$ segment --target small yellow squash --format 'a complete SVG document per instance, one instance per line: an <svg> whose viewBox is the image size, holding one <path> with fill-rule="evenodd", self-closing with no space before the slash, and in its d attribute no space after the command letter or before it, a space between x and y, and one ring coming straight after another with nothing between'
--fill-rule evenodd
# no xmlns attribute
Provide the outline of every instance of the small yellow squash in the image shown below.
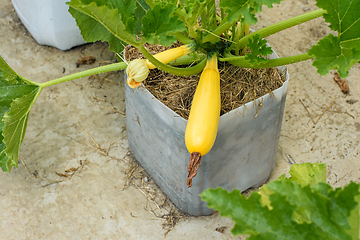
<svg viewBox="0 0 360 240"><path fill-rule="evenodd" d="M130 62L127 67L126 71L127 75L127 83L131 88L135 88L141 85L141 82L145 80L149 73L149 69L157 68L148 60L141 59L137 59ZM191 44L183 45L179 47L170 49L159 53L154 55L156 59L165 64L166 64L182 56L189 54L194 49Z"/></svg>

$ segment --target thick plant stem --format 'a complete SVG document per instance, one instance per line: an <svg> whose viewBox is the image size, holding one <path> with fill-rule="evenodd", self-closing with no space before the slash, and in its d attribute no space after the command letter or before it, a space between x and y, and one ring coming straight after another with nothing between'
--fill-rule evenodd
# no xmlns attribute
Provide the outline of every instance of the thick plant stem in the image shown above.
<svg viewBox="0 0 360 240"><path fill-rule="evenodd" d="M285 65L299 62L307 60L312 58L314 56L312 56L307 53L297 55L293 56L279 58L273 59L269 59L267 63L251 65L248 61L245 60L245 56L235 56L229 53L225 53L225 58L220 58L219 61L226 61L233 65L240 67L247 68L257 68L255 69L269 68L281 66Z"/></svg>
<svg viewBox="0 0 360 240"><path fill-rule="evenodd" d="M202 43L209 42L214 40L221 37L220 36L220 35L227 30L233 25L233 23L227 22L220 24L212 33L208 35L203 38Z"/></svg>
<svg viewBox="0 0 360 240"><path fill-rule="evenodd" d="M196 65L192 67L186 68L180 68L174 67L164 64L159 61L151 54L146 50L144 46L141 46L138 48L143 55L153 64L159 69L163 71L174 75L183 76L189 76L194 75L200 73L205 66L206 62L206 59L205 59Z"/></svg>
<svg viewBox="0 0 360 240"><path fill-rule="evenodd" d="M174 66L182 66L180 65L187 66L192 65L202 61L206 58L206 55L201 53L197 53L197 54L186 55L179 58L169 63L169 65Z"/></svg>
<svg viewBox="0 0 360 240"><path fill-rule="evenodd" d="M252 33L246 36L241 39L240 40L238 44L240 49L244 48L248 42L248 40L252 37L257 34L260 35L260 38L263 38L291 27L292 27L311 20L322 16L322 15L326 14L326 10L320 9L304 14L303 14L299 16L279 22L263 28Z"/></svg>
<svg viewBox="0 0 360 240"><path fill-rule="evenodd" d="M184 45L189 44L193 41L182 33L181 32L177 32L173 34L178 40L184 44Z"/></svg>
<svg viewBox="0 0 360 240"><path fill-rule="evenodd" d="M116 63L103 66L87 70L73 74L63 77L56 79L40 84L38 85L43 88L51 86L65 82L85 77L89 76L106 72L108 72L126 69L127 65L124 61L120 63Z"/></svg>
<svg viewBox="0 0 360 240"><path fill-rule="evenodd" d="M235 53L237 56L240 55L240 49L238 44L236 44L239 40L241 36L241 31L242 27L240 22L236 27L234 42L235 40Z"/></svg>

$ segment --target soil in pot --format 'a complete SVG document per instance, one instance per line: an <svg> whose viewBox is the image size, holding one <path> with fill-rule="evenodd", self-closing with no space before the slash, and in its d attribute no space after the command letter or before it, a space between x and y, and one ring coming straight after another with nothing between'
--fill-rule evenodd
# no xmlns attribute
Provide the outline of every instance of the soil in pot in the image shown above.
<svg viewBox="0 0 360 240"><path fill-rule="evenodd" d="M285 79L277 68L257 69L250 69L237 67L227 63L219 62L220 81L221 91L221 115L231 111L246 103L265 95L282 86ZM185 119L187 119L190 111L192 99L196 89L197 84L200 78L200 74L189 76L177 76L166 73L158 69L151 69L148 78L142 83L156 98ZM126 51L125 58L131 60L143 57L142 55L136 48L131 47ZM164 47L156 45L147 45L147 50L153 54L168 49ZM173 45L173 47L178 45Z"/></svg>

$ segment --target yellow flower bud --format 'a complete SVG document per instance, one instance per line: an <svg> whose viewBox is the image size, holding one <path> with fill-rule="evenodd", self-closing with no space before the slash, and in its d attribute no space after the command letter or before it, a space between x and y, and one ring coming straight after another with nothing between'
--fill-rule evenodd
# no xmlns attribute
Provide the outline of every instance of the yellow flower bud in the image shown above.
<svg viewBox="0 0 360 240"><path fill-rule="evenodd" d="M141 85L141 82L145 80L147 77L149 73L149 68L147 64L144 59L135 59L129 63L126 69L127 77L127 83L131 88L135 88Z"/></svg>

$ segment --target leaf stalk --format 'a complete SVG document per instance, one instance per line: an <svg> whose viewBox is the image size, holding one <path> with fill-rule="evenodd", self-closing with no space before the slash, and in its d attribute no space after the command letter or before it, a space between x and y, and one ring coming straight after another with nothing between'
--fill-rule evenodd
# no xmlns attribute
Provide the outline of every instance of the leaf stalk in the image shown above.
<svg viewBox="0 0 360 240"><path fill-rule="evenodd" d="M38 85L42 88L45 88L51 86L73 80L85 77L102 73L126 69L127 65L125 62L119 62L121 63L116 63L98 67L73 74L59 78L40 84Z"/></svg>
<svg viewBox="0 0 360 240"><path fill-rule="evenodd" d="M249 40L251 38L256 34L260 35L260 38L263 38L291 27L295 26L322 16L327 13L327 11L323 9L320 9L307 13L279 22L276 23L253 32L252 33L247 35L240 39L239 43L239 48L242 49L245 47Z"/></svg>
<svg viewBox="0 0 360 240"><path fill-rule="evenodd" d="M229 53L224 53L225 58L219 58L219 61L223 61L222 62L226 61L233 65L240 67L247 68L257 68L255 69L269 68L281 66L299 62L307 60L312 58L314 57L308 54L309 53L300 54L292 56L285 57L273 59L268 59L267 63L251 65L248 61L245 60L245 56L235 56Z"/></svg>

